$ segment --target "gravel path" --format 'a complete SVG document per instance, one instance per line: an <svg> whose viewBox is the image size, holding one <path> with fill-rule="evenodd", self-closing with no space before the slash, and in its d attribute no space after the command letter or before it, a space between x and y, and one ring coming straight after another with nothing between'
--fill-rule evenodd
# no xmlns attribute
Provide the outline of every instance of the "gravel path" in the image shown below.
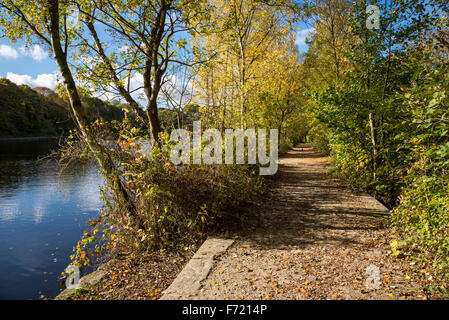
<svg viewBox="0 0 449 320"><path fill-rule="evenodd" d="M430 298L425 291L427 274L418 275L410 271L410 264L403 260L390 256L388 243L390 231L387 226L386 213L369 197L351 192L327 173L327 159L314 152L309 145L300 145L292 150L287 156L280 160L280 171L271 190L268 198L262 207L260 226L254 231L239 235L234 245L218 258L208 276L202 283L202 287L194 299L423 299Z"/></svg>

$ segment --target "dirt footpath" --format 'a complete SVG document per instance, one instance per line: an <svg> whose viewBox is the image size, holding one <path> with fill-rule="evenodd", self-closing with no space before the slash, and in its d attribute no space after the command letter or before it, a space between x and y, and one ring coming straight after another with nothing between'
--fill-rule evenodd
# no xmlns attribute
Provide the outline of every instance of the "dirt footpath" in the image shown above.
<svg viewBox="0 0 449 320"><path fill-rule="evenodd" d="M262 222L255 232L240 235L236 242L223 255L219 256L207 278L202 283L202 287L193 299L423 299L430 298L425 291L426 275L417 275L409 270L411 266L407 261L390 256L388 243L390 231L387 226L387 218L388 212L369 197L351 192L327 173L327 159L314 152L309 145L300 145L292 150L281 162L279 175L276 179L268 197L262 208Z"/></svg>

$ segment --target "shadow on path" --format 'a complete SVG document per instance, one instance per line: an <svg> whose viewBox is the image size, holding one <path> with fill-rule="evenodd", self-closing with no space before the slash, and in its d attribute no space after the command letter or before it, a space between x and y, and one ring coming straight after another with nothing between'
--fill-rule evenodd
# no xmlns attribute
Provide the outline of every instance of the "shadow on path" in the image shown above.
<svg viewBox="0 0 449 320"><path fill-rule="evenodd" d="M268 196L260 208L261 224L255 229L239 235L234 245L218 258L198 293L193 299L377 299L426 298L423 288L410 278L406 262L396 259L389 254L389 240L390 232L387 225L389 211L372 198L362 194L355 194L329 175L327 159L313 150L310 145L303 144L296 147L280 160L279 172L273 183ZM374 276L374 287L369 287L366 280ZM376 270L376 274L367 274L368 270Z"/></svg>
<svg viewBox="0 0 449 320"><path fill-rule="evenodd" d="M385 216L385 212L372 208L369 204L361 202L358 198L347 190L328 174L324 166L328 164L323 156L316 152L308 145L300 145L291 150L286 158L281 159L278 175L263 207L261 226L250 234L243 235L246 240L251 242L255 245L268 248L288 248L292 246L303 247L311 244L315 245L320 243L335 244L363 244L356 233L350 231L378 230L384 228L383 220L377 218Z"/></svg>

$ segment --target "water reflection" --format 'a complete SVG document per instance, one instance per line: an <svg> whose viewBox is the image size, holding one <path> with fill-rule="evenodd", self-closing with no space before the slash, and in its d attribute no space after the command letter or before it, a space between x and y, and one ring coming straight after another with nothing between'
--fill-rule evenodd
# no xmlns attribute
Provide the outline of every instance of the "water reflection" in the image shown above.
<svg viewBox="0 0 449 320"><path fill-rule="evenodd" d="M45 156L52 149L57 148L57 141L24 141L0 142L0 299L38 299L41 295L52 298L59 293L57 277L68 264L73 245L78 241L89 219L96 215L101 206L98 186L102 181L94 166L80 166L59 176L57 164L52 161L36 161L40 157Z"/></svg>

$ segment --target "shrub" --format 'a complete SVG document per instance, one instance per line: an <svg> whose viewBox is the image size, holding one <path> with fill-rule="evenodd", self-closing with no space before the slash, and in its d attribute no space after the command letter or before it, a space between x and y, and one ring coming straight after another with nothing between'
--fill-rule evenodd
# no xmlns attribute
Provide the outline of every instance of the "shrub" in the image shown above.
<svg viewBox="0 0 449 320"><path fill-rule="evenodd" d="M120 178L120 183L126 194L126 198L116 196L119 185L107 182L104 192L105 207L98 221L92 221L91 225L94 229L86 233L76 249L72 257L78 265L85 265L87 255L87 251L100 253L120 245L135 252L188 242L190 238L203 235L217 230L244 223L246 210L262 192L263 186L257 167L241 165L188 165L176 166L172 164L169 157L173 143L167 140L167 135L163 135L160 145L154 146L150 153L146 147L147 137L138 129L131 127L125 119L122 123L115 122L111 124L96 122L89 130L95 133L113 159L116 166L115 172ZM88 156L89 152L86 146L72 134L73 139L64 150L64 160L69 160L80 155ZM100 228L107 231L107 236L98 241L94 235L99 233Z"/></svg>
<svg viewBox="0 0 449 320"><path fill-rule="evenodd" d="M429 263L435 273L446 278L449 276L449 178L447 176L442 179L439 177L420 177L410 186L406 189L400 198L400 205L396 207L393 211L392 219L399 238L402 242L402 250L406 253L413 253L413 256L421 262L425 264Z"/></svg>

